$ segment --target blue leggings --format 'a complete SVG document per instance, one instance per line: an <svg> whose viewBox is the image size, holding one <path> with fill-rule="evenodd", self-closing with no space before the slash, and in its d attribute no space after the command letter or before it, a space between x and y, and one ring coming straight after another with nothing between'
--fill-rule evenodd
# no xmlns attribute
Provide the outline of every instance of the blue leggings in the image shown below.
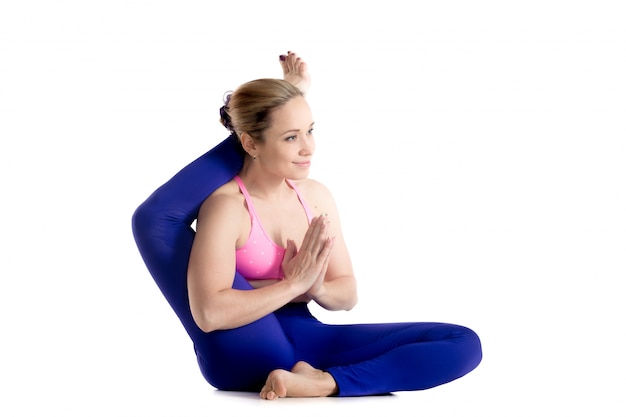
<svg viewBox="0 0 626 417"><path fill-rule="evenodd" d="M419 322L370 324L330 325L322 323L312 316L306 303L291 303L264 318L236 329L212 332L211 342L196 352L201 371L209 383L218 389L257 392L262 388L270 372L275 369L291 369L297 361L304 361L316 368L327 371L334 377L339 389L338 396L357 396L426 389L449 382L466 374L475 368L481 360L481 345L478 336L470 329L453 324ZM243 289L249 284L236 281L235 286ZM204 359L205 353L209 359Z"/></svg>
<svg viewBox="0 0 626 417"><path fill-rule="evenodd" d="M232 136L189 164L150 195L133 213L132 231L140 253L150 273L192 340L201 372L210 384L221 390L259 391L273 369L291 369L297 361L305 361L314 367L329 372L337 383L340 396L352 396L381 394L399 391L427 389L451 381L468 373L480 363L482 356L480 340L471 329L455 325L439 323L405 323L334 325L323 324L313 317L304 303L289 304L273 313L247 325L235 329L204 333L194 322L189 305L186 280L187 265L195 233L191 226L203 201L216 189L231 179L241 168L243 159ZM252 289L248 282L236 271L233 287L242 290Z"/></svg>

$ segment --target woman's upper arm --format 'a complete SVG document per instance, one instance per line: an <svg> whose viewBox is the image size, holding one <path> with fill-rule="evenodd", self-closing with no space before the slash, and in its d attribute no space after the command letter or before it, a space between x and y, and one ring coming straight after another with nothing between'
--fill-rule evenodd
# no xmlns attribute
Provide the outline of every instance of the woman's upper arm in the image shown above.
<svg viewBox="0 0 626 417"><path fill-rule="evenodd" d="M192 246L187 274L189 298L191 311L197 322L202 318L207 305L211 301L211 297L223 290L232 287L235 271L235 250L241 218L240 204L233 197L223 194L214 194L205 201L200 210L196 224L196 235Z"/></svg>

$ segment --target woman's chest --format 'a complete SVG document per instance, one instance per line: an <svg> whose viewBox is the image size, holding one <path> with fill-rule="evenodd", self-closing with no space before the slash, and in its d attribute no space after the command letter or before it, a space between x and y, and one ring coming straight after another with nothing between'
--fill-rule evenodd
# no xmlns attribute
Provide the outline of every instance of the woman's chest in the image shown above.
<svg viewBox="0 0 626 417"><path fill-rule="evenodd" d="M286 204L277 205L273 205L262 202L256 202L255 207L257 216L258 226L272 242L282 247L286 247L287 239L294 240L299 247L308 228L309 221L306 213L301 203L297 200Z"/></svg>

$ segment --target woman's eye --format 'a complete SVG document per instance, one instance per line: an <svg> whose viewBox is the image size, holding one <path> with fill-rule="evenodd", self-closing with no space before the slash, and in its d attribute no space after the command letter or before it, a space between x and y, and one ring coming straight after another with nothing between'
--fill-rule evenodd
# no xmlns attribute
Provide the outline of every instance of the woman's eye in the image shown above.
<svg viewBox="0 0 626 417"><path fill-rule="evenodd" d="M306 133L310 135L312 134L314 129L312 128Z"/></svg>
<svg viewBox="0 0 626 417"><path fill-rule="evenodd" d="M296 140L297 137L295 136L290 136L285 139L287 141L292 141Z"/></svg>

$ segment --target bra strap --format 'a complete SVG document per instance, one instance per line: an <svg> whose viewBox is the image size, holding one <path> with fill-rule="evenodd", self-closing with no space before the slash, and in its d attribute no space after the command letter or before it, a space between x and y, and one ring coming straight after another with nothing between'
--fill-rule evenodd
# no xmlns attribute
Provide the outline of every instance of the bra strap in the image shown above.
<svg viewBox="0 0 626 417"><path fill-rule="evenodd" d="M257 217L257 215L253 205L252 204L251 198L246 188L241 179L237 174L234 178L237 183L238 184L241 191L244 196L248 209L251 218L253 219Z"/></svg>
<svg viewBox="0 0 626 417"><path fill-rule="evenodd" d="M310 223L314 217L308 206L301 195L298 189L292 181L287 179L287 181L290 186L295 192L296 193L301 204L302 205Z"/></svg>

